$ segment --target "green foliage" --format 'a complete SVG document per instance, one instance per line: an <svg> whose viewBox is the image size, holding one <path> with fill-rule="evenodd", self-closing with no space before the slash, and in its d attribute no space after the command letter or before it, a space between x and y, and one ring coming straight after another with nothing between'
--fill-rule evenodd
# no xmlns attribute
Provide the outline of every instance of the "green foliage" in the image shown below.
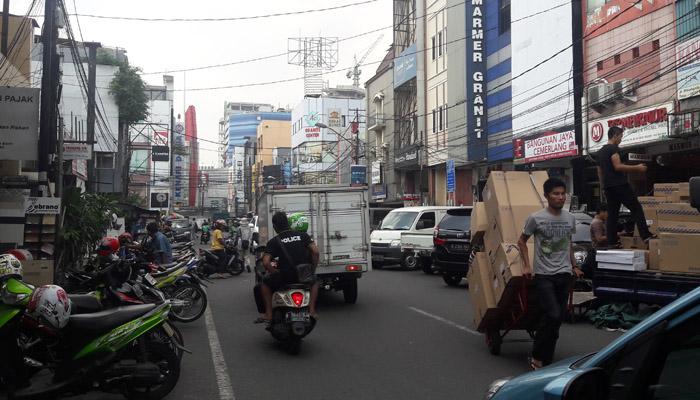
<svg viewBox="0 0 700 400"><path fill-rule="evenodd" d="M93 193L82 193L76 188L72 188L66 191L64 199L65 209L64 219L59 238L62 251L61 262L61 267L64 272L67 267L81 263L94 249L109 227L111 222L111 212L116 209L116 202L107 196Z"/></svg>
<svg viewBox="0 0 700 400"><path fill-rule="evenodd" d="M140 69L123 63L120 67L110 84L110 93L115 97L116 103L119 108L119 115L120 125L125 124L131 124L147 119L149 110L148 105L148 99L145 93L145 89L146 85L139 75Z"/></svg>
<svg viewBox="0 0 700 400"><path fill-rule="evenodd" d="M112 53L102 48L98 48L96 54L96 60L98 65L104 65L121 66L121 63L116 59Z"/></svg>

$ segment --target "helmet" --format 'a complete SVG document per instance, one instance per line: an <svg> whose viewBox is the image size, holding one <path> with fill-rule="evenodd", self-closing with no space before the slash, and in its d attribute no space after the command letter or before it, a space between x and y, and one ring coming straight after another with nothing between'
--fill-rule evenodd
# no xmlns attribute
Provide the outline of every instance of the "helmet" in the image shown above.
<svg viewBox="0 0 700 400"><path fill-rule="evenodd" d="M71 314L71 304L64 289L56 285L44 285L35 290L27 306L27 314L33 318L40 322L48 323L55 328L60 329L67 325Z"/></svg>
<svg viewBox="0 0 700 400"><path fill-rule="evenodd" d="M292 213L288 218L289 225L292 230L300 232L306 233L309 227L309 223L307 217L300 213Z"/></svg>
<svg viewBox="0 0 700 400"><path fill-rule="evenodd" d="M124 232L118 236L118 239L120 243L128 243L133 241L133 237L131 233L127 232Z"/></svg>
<svg viewBox="0 0 700 400"><path fill-rule="evenodd" d="M97 251L97 254L102 257L108 256L111 254L117 253L120 247L120 243L118 239L113 237L105 237L101 241Z"/></svg>
<svg viewBox="0 0 700 400"><path fill-rule="evenodd" d="M14 255L10 254L0 254L0 279L15 277L21 279L22 279L22 265L20 261Z"/></svg>

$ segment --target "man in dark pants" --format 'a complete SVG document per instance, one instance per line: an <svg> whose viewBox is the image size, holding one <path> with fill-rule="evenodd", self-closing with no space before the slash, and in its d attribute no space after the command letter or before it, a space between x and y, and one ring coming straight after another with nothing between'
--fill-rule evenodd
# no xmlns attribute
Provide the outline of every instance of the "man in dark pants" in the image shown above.
<svg viewBox="0 0 700 400"><path fill-rule="evenodd" d="M621 248L617 232L620 205L627 207L631 213L641 237L646 241L654 236L648 230L643 209L627 180L625 173L630 172L646 173L647 169L645 164L629 165L623 164L619 147L623 136L623 131L621 127L613 126L608 131L608 142L600 149L596 155L599 179L607 200L608 211L607 228L607 242L612 247Z"/></svg>
<svg viewBox="0 0 700 400"><path fill-rule="evenodd" d="M566 310L568 295L572 282L572 273L578 277L583 276L583 272L575 266L574 253L572 249L571 238L576 229L575 216L563 209L566 199L566 188L564 182L557 178L550 178L542 185L548 203L548 207L529 215L518 243L523 264L523 272L526 278L531 279L534 267L530 265L527 243L531 235L535 235L534 272L535 288L541 314L541 318L536 332L529 368L538 369L552 362L562 320Z"/></svg>

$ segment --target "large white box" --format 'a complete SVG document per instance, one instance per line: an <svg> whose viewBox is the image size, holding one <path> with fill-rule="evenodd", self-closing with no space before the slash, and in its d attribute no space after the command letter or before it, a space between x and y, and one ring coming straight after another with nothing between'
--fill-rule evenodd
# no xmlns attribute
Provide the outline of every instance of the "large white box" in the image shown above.
<svg viewBox="0 0 700 400"><path fill-rule="evenodd" d="M642 250L600 250L596 252L596 259L599 269L607 269L629 271L638 271L647 269L646 252Z"/></svg>

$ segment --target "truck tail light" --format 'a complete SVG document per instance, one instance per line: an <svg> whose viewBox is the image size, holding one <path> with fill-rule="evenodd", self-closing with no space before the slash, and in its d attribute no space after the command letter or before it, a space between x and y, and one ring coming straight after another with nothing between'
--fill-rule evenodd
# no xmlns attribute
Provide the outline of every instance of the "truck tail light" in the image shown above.
<svg viewBox="0 0 700 400"><path fill-rule="evenodd" d="M358 265L347 265L346 267L346 271L349 272L361 272L362 270L362 266Z"/></svg>

